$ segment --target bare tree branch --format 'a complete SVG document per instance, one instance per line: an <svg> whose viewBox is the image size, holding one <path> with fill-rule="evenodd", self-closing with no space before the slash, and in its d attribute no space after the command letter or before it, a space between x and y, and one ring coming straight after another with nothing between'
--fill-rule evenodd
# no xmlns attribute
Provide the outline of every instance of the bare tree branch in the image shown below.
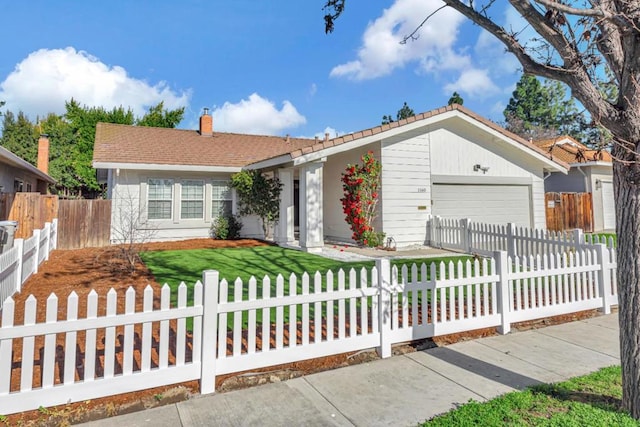
<svg viewBox="0 0 640 427"><path fill-rule="evenodd" d="M400 44L406 44L407 40L411 39L414 40L416 39L415 35L428 20L439 11L447 7L447 5L445 5L440 7L430 14L415 28L413 32L403 38L400 42Z"/></svg>

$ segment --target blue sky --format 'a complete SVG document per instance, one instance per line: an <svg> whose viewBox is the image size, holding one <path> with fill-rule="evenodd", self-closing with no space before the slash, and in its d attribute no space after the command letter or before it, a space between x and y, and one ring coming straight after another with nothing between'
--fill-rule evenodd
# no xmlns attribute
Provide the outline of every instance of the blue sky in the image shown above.
<svg viewBox="0 0 640 427"><path fill-rule="evenodd" d="M449 8L439 12L422 30L418 39L401 46L397 41L416 27L425 16L443 4L438 0L391 0L349 2L332 35L324 35L323 0L143 1L4 1L1 6L0 31L3 40L0 64L0 99L8 102L4 109L24 111L31 117L64 110L64 101L73 97L85 105L129 106L138 114L163 99L167 107L187 107L181 128L195 128L203 106L213 111L215 130L277 135L312 136L326 132L349 133L377 125L385 113L394 115L405 101L418 113L445 105L455 89L461 94L467 107L488 118L498 121L520 75L518 63L496 42ZM494 15L501 22L518 25L517 18L499 1L494 7Z"/></svg>

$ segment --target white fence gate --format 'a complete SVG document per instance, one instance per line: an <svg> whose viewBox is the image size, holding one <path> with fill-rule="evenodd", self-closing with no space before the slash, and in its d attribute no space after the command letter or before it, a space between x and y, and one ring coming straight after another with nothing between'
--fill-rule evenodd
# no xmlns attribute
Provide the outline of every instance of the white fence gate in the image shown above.
<svg viewBox="0 0 640 427"><path fill-rule="evenodd" d="M57 247L58 227L58 220L54 219L51 223L45 223L44 229L34 230L32 237L25 239L15 239L13 247L4 253L0 254L0 310L2 309L4 300L8 297L21 290L21 286L32 274L37 273L39 265L49 258L50 253Z"/></svg>
<svg viewBox="0 0 640 427"><path fill-rule="evenodd" d="M153 307L153 290L149 287L144 291L142 311L135 312L135 292L131 288L125 295L124 311L118 314L116 291L107 293L105 309L98 308L98 296L94 291L88 296L86 316L78 318L78 296L73 293L68 297L66 319L58 320L58 298L52 295L47 301L45 323L36 323L36 300L31 296L24 306L25 320L21 325L14 322L15 303L9 297L5 302L0 329L0 414L5 414L197 379L202 393L214 392L216 375L375 347L383 357L390 357L392 344L486 327L497 327L506 334L514 322L596 308L608 313L617 300L615 281L615 250L604 245L592 245L572 254L512 257L505 251L493 252L490 258L457 263L404 266L399 270L386 259L378 260L374 268L367 270L285 277L280 274L273 282L267 277L261 281L252 278L248 283L220 281L216 271L203 272L203 283L194 285L192 303L188 306L186 285L180 284L176 307L170 307L170 291L166 284L162 289L159 307Z"/></svg>

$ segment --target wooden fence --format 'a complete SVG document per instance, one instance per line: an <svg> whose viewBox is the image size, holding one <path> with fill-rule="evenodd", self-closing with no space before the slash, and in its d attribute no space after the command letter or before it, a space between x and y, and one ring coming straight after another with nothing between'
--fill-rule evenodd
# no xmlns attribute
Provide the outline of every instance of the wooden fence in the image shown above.
<svg viewBox="0 0 640 427"><path fill-rule="evenodd" d="M60 200L54 195L42 195L38 193L26 193L8 193L0 194L0 220L13 220L19 223L16 231L15 238L30 238L34 231L43 228L45 223L52 222L54 218L58 218L59 233L58 238L58 249L78 249L88 247L97 247L108 246L110 242L111 210L111 201L95 199L89 200Z"/></svg>
<svg viewBox="0 0 640 427"><path fill-rule="evenodd" d="M108 246L110 242L111 212L111 200L60 200L58 208L59 232L58 249L76 249L88 247L97 247Z"/></svg>
<svg viewBox="0 0 640 427"><path fill-rule="evenodd" d="M546 218L547 229L554 231L562 231L571 229L580 228L587 232L593 231L593 206L591 193L557 193L551 192L545 194Z"/></svg>
<svg viewBox="0 0 640 427"><path fill-rule="evenodd" d="M19 193L6 193L0 194L0 220L9 220L18 221L18 228L16 231L15 238L30 238L35 230L42 229L47 222L52 222L57 217L58 209L58 197L54 195L41 195L40 193L26 192Z"/></svg>
<svg viewBox="0 0 640 427"><path fill-rule="evenodd" d="M374 268L326 274L280 275L272 282L268 276L260 281L253 277L248 282L219 280L218 271L205 271L202 279L189 292L184 282L178 289L177 304L172 307L169 285L162 287L159 307L154 304L154 291L150 286L140 296L130 287L122 305L114 289L100 298L93 290L87 297L86 312L79 310L79 297L73 292L66 300L66 320L60 314L58 297L52 294L46 301L46 309L31 296L25 302L23 322L14 321L15 304L10 297L5 303L0 330L0 415L197 379L202 393L214 393L216 375L249 370L324 356L376 347L382 357L391 357L391 344L486 327L498 327L501 333L507 333L514 322L599 308L607 314L617 301L615 249L595 244L576 252L530 257L511 257L505 252L494 252L490 258L457 263L404 266L399 270L386 259L377 260ZM188 323L192 325L192 333L187 332Z"/></svg>

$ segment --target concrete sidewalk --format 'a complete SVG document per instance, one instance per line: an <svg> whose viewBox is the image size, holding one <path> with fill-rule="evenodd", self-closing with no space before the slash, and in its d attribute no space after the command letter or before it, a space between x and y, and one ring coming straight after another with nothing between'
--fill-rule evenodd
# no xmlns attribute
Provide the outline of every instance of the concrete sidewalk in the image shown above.
<svg viewBox="0 0 640 427"><path fill-rule="evenodd" d="M619 363L618 314L612 314L555 326L474 340L320 373L283 382L225 393L196 397L188 401L85 424L93 427L118 425L125 426L289 426L294 425L317 426L379 426L383 425L404 426L415 425L470 400L483 401L504 393L540 383L561 381Z"/></svg>

